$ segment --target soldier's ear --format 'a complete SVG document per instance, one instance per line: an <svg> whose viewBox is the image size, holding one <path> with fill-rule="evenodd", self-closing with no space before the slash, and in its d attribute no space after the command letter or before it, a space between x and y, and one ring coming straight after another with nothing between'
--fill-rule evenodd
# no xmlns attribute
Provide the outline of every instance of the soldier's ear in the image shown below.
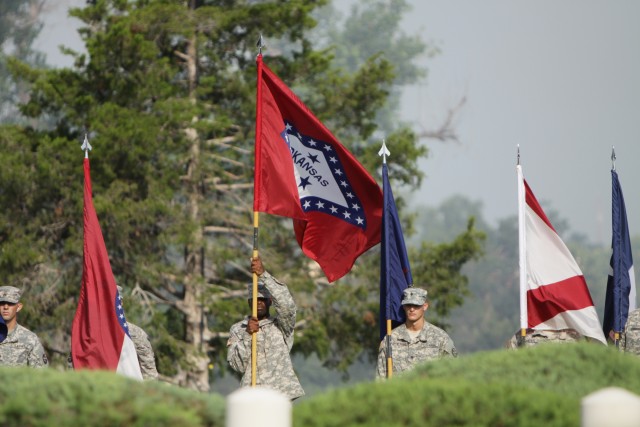
<svg viewBox="0 0 640 427"><path fill-rule="evenodd" d="M22 303L18 302L17 304L17 308L16 312L19 312L22 308L23 307Z"/></svg>

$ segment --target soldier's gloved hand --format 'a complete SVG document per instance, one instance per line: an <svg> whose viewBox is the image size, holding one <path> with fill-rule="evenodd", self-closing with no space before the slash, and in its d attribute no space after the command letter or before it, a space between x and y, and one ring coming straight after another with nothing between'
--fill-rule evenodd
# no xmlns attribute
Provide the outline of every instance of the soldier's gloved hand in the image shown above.
<svg viewBox="0 0 640 427"><path fill-rule="evenodd" d="M257 318L251 318L249 319L246 330L247 333L252 334L259 331L259 322Z"/></svg>

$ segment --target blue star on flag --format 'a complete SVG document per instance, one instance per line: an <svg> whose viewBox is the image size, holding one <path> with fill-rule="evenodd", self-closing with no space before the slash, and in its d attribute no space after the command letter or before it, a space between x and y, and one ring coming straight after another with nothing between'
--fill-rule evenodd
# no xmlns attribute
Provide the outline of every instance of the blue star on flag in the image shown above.
<svg viewBox="0 0 640 427"><path fill-rule="evenodd" d="M298 193L302 209L306 212L313 211L325 213L362 229L366 229L367 223L360 200L353 189L345 170L336 151L330 143L311 137L300 132L292 122L285 121L285 127L281 134L288 146L291 153L295 176L298 183Z"/></svg>

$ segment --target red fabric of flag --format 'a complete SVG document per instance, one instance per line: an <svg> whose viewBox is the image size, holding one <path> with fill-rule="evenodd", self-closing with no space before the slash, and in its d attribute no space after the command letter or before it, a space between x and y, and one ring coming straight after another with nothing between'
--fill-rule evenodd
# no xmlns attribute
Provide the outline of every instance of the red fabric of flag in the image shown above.
<svg viewBox="0 0 640 427"><path fill-rule="evenodd" d="M380 241L382 214L382 193L380 187L367 171L279 78L264 64L260 55L258 61L258 74L254 200L254 210L293 218L296 238L304 253L319 264L330 282L335 281L349 272L357 257Z"/></svg>
<svg viewBox="0 0 640 427"><path fill-rule="evenodd" d="M74 369L94 369L111 370L133 378L142 379L141 373L134 345L127 331L127 325L121 300L111 268L106 248L92 199L89 158L84 158L84 257L82 282L78 304L72 326L72 337L71 344Z"/></svg>
<svg viewBox="0 0 640 427"><path fill-rule="evenodd" d="M525 180L524 182L525 197L526 268L527 276L527 287L526 291L528 320L528 327L533 329L550 330L574 329L581 334L607 344L600 327L600 323L587 285L581 270L567 247L556 232Z"/></svg>

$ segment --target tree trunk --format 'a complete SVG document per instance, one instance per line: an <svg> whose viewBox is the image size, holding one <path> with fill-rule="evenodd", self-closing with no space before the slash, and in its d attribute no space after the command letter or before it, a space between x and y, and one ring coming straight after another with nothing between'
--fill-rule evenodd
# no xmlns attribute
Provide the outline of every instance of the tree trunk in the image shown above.
<svg viewBox="0 0 640 427"><path fill-rule="evenodd" d="M202 298L202 287L204 283L204 279L201 269L203 254L201 250L204 246L203 231L200 225L199 207L203 199L199 168L200 158L200 138L195 128L189 128L184 130L191 145L189 163L187 173L187 179L185 183L188 197L187 214L189 218L196 226L190 240L191 244L185 248L185 273L184 284L185 292L181 307L185 315L185 341L192 346L187 360L188 366L184 380L184 386L201 391L209 391L209 378L207 350L207 343L202 341L207 328L204 314ZM195 90L197 83L197 55L196 36L194 35L187 48L187 67L191 100L195 103ZM193 123L197 122L198 118L194 116Z"/></svg>

